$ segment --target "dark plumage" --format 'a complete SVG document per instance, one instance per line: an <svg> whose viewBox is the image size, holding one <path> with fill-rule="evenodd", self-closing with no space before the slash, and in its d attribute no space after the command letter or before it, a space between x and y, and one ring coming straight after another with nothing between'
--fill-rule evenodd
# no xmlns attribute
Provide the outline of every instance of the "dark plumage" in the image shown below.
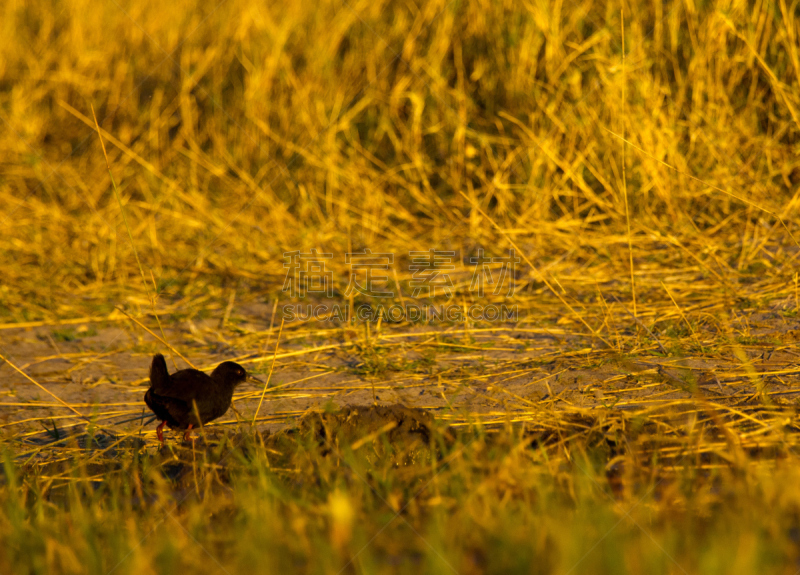
<svg viewBox="0 0 800 575"><path fill-rule="evenodd" d="M161 422L157 429L158 440L164 443L162 431L165 424L174 429L186 430L186 439L191 428L201 426L223 415L231 405L234 388L249 377L243 367L233 362L225 362L216 367L210 376L196 369L184 369L169 375L163 354L156 354L153 358L150 369L150 379L151 385L144 397L145 402Z"/></svg>

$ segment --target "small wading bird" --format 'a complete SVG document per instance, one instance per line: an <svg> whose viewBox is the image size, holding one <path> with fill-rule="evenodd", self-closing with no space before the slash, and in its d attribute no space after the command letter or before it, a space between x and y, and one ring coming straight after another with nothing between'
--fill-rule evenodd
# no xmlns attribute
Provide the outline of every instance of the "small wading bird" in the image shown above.
<svg viewBox="0 0 800 575"><path fill-rule="evenodd" d="M174 429L186 430L183 438L188 441L191 429L199 427L223 415L231 405L234 388L248 378L261 382L256 378L248 375L243 367L233 362L227 361L217 366L210 376L196 369L184 369L169 375L163 354L155 354L150 367L150 387L144 397L145 402L161 422L157 429L157 435L160 442L164 443L162 431L165 424Z"/></svg>

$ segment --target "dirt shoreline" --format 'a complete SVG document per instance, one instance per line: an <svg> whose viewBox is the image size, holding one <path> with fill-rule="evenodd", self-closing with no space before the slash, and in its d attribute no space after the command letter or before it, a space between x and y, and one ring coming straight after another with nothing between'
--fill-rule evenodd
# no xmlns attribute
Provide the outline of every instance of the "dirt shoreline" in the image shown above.
<svg viewBox="0 0 800 575"><path fill-rule="evenodd" d="M506 331L471 331L466 339L463 329L442 327L400 331L387 329L367 340L355 330L334 329L305 334L287 329L269 386L261 399L263 389L250 382L237 388L233 409L208 428L234 429L250 425L258 409L257 429L273 432L293 425L302 414L337 406L401 405L429 410L458 423L477 416L489 424L546 411L626 410L641 411L698 399L720 406L762 405L768 408L793 409L800 396L797 374L758 375L792 371L798 356L791 346L754 346L747 350L751 371L744 370L738 358L662 357L656 345L643 345L636 355L623 356L612 349L604 349L584 336L510 325ZM4 362L0 367L0 433L12 438L47 439L56 430L84 429L86 424L59 399L98 425L124 433L139 433L141 420L151 417L142 400L151 356L156 351L170 352L151 336L130 326L86 323L68 327L43 326L3 330L5 357L43 387L37 386ZM232 358L265 378L272 362L273 342L265 353L265 344L228 346L212 321L165 330L168 340L201 369ZM264 329L260 318L252 318L238 327L255 331ZM154 424L140 431L147 442L155 441ZM187 366L181 358L168 359L169 371ZM763 382L762 395L754 388L759 381Z"/></svg>

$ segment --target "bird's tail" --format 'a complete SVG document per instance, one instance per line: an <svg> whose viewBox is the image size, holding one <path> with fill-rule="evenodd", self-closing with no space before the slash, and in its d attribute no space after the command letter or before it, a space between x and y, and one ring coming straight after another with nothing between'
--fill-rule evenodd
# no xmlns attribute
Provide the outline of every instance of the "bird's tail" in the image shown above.
<svg viewBox="0 0 800 575"><path fill-rule="evenodd" d="M150 368L150 377L151 387L157 390L166 389L169 385L169 374L167 368L166 362L162 354L159 353L154 356Z"/></svg>

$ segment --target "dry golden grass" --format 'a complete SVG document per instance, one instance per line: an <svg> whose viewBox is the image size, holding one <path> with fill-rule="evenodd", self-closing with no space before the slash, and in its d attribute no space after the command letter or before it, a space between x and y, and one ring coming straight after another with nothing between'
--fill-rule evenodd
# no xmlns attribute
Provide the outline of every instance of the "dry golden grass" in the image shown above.
<svg viewBox="0 0 800 575"><path fill-rule="evenodd" d="M797 396L800 151L800 11L797 1L692 3L404 2L112 2L11 0L0 5L0 342L5 466L0 487L1 572L277 571L586 572L795 572L800 515ZM453 304L506 303L518 306L519 322L433 324L281 321L277 304L298 303L284 294L284 251L330 251L336 299L342 304L349 274L343 254L364 249L393 253L397 302L411 300L409 252L433 249L457 251ZM231 357L266 376L275 357L272 388L239 391L236 415L208 429L201 448L155 451L152 430L129 420L141 415L146 357L158 348L205 369ZM433 433L419 460L400 464L387 446L398 423L391 418L339 442L300 435L266 440L248 424L275 429L325 407L404 402L431 411L448 430ZM513 247L520 259L513 298L475 298L468 259L480 249L500 256Z"/></svg>

